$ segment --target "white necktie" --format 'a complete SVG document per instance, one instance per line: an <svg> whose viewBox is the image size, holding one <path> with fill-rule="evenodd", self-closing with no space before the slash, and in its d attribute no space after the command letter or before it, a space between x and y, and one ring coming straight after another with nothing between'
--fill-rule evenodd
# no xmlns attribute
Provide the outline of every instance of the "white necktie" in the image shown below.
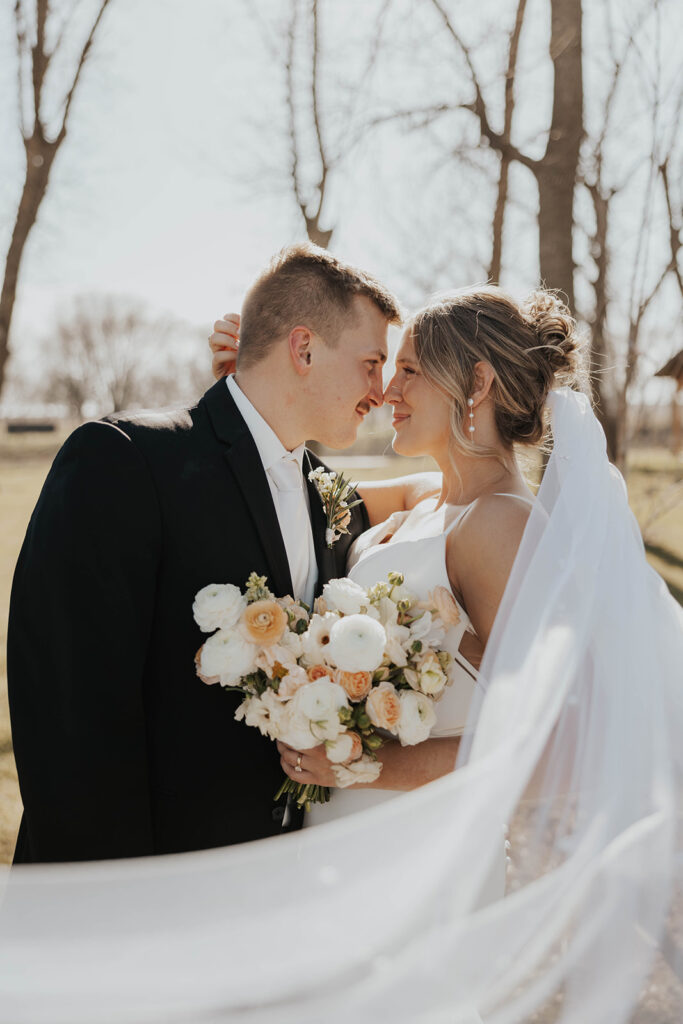
<svg viewBox="0 0 683 1024"><path fill-rule="evenodd" d="M310 563L309 548L310 523L307 505L303 490L303 479L301 469L295 457L287 455L270 467L268 471L277 489L279 509L278 517L288 559L295 598L305 600Z"/></svg>

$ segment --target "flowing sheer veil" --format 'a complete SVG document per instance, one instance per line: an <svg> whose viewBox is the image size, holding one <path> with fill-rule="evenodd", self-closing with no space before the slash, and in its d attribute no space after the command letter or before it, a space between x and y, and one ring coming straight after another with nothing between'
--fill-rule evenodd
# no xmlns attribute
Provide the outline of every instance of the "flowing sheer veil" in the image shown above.
<svg viewBox="0 0 683 1024"><path fill-rule="evenodd" d="M0 1017L15 1022L158 1021L339 1022L376 1020L503 1024L527 1020L539 1009L565 1024L628 1022L649 969L681 877L680 813L683 748L683 614L647 563L621 478L606 460L604 437L585 397L565 388L550 395L554 448L512 572L482 667L483 680L453 774L373 809L298 833L228 849L144 860L23 868L4 874L0 919ZM482 907L480 897L503 840L503 824L512 824L514 883L505 898Z"/></svg>

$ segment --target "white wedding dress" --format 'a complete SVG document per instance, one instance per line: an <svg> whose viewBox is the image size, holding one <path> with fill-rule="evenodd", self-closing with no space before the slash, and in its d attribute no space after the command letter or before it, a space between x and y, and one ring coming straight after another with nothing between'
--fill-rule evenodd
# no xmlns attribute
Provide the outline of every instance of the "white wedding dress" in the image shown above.
<svg viewBox="0 0 683 1024"><path fill-rule="evenodd" d="M441 586L452 592L446 566L446 544L448 535L472 506L466 506L453 515L451 506L436 507L437 497L423 500L410 511L396 512L385 521L361 534L350 548L347 565L347 576L361 586L369 587L386 578L389 572L396 571L404 575L406 588L420 599L426 599L434 588ZM465 729L472 698L478 685L478 672L459 651L465 631L473 631L465 609L458 603L460 622L448 630L443 646L454 658L453 681L436 704L437 721L431 735L436 738L461 736ZM318 825L374 806L401 795L398 791L375 789L334 789L328 804L314 804L306 815L305 826ZM505 889L505 829L501 822L501 851L482 894L482 904L500 897Z"/></svg>

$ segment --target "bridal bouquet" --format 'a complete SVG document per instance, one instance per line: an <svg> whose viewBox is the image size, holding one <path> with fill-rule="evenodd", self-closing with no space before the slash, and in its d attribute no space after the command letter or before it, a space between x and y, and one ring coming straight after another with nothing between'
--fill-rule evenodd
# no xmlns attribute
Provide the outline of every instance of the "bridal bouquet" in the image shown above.
<svg viewBox="0 0 683 1024"><path fill-rule="evenodd" d="M376 754L388 732L404 745L414 745L427 739L436 719L434 705L450 681L451 655L441 648L447 628L460 620L457 604L445 587L436 588L427 602L420 602L405 589L403 576L396 572L367 590L346 577L328 582L311 610L289 597L276 599L266 585L266 578L251 574L244 593L232 584L212 584L197 592L192 611L201 631L212 634L195 655L197 674L204 681L244 695L234 717L258 728L262 734L303 751L324 743L339 788L376 780L382 770ZM327 787L298 784L287 777L275 799L289 791L303 807L330 799Z"/></svg>

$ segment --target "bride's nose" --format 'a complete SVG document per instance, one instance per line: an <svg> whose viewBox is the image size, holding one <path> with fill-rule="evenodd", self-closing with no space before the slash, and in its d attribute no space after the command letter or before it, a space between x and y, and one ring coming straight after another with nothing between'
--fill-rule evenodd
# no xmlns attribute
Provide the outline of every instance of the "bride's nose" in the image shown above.
<svg viewBox="0 0 683 1024"><path fill-rule="evenodd" d="M392 379L386 389L383 396L385 404L399 404L402 400L402 394L401 390L394 380Z"/></svg>

